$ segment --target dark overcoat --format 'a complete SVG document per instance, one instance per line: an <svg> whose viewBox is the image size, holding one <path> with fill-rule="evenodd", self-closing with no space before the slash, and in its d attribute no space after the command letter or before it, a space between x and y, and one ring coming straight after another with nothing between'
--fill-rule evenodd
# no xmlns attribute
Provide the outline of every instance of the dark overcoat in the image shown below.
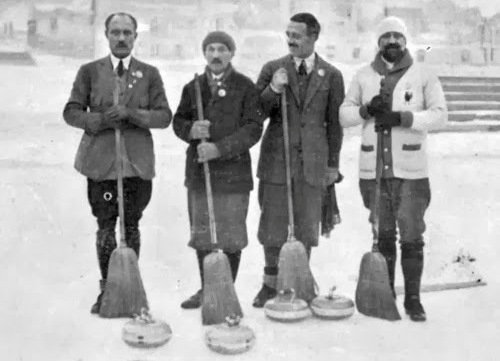
<svg viewBox="0 0 500 361"><path fill-rule="evenodd" d="M343 134L339 121L339 109L344 97L344 83L340 71L316 55L314 64L303 99L299 96L299 84L294 60L291 54L264 64L257 83L264 115L270 119L262 140L257 175L260 180L259 199L262 212L258 232L259 241L265 246L279 247L286 241L288 233L288 212L286 198L286 178L281 100L281 95L274 92L270 85L274 73L280 68L286 68L288 76L288 84L286 88L290 146L291 172L293 179L293 200L295 219L295 236L307 246L318 246L319 224L321 220L321 196L323 188L326 184L326 175L327 167L338 167Z"/></svg>
<svg viewBox="0 0 500 361"><path fill-rule="evenodd" d="M232 69L212 95L206 73L199 77L204 117L211 122L209 142L214 142L221 154L220 158L209 161L210 176L213 193L215 219L217 226L217 246L212 245L210 237L203 165L197 161L197 147L200 141L191 139L189 135L193 124L198 119L194 81L189 82L184 88L178 109L174 116L173 127L177 136L188 143L185 168L185 184L188 189L188 202L191 230L190 246L198 250L207 250L219 248L229 252L242 250L248 243L246 220L250 192L253 188L251 159L249 149L260 139L262 132L262 114L260 110L258 93L253 82L248 78Z"/></svg>
<svg viewBox="0 0 500 361"><path fill-rule="evenodd" d="M209 142L215 143L222 156L209 162L212 187L214 192L249 192L253 187L251 161L249 148L258 142L262 134L262 114L260 110L258 93L253 82L248 78L233 69L226 79L212 96L208 83L207 75L203 74L199 77L204 114L204 118L211 122ZM179 106L173 120L173 126L176 136L188 143L185 168L185 186L191 189L205 189L204 183L203 164L197 162L197 146L200 141L190 139L189 134L194 122L198 120L194 82L194 80L184 86Z"/></svg>

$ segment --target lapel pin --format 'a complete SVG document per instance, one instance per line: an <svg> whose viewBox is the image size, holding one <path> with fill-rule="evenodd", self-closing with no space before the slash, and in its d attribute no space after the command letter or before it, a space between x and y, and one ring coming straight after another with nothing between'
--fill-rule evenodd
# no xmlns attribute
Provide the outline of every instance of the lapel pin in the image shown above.
<svg viewBox="0 0 500 361"><path fill-rule="evenodd" d="M408 103L409 103L412 98L413 95L411 90L406 90L404 96L405 102Z"/></svg>
<svg viewBox="0 0 500 361"><path fill-rule="evenodd" d="M128 87L131 88L134 86L131 84L129 84Z"/></svg>
<svg viewBox="0 0 500 361"><path fill-rule="evenodd" d="M325 75L325 71L323 69L319 69L318 71L318 75L321 77L323 77Z"/></svg>
<svg viewBox="0 0 500 361"><path fill-rule="evenodd" d="M218 91L218 95L221 97L225 97L226 95L226 91L223 89L219 89Z"/></svg>

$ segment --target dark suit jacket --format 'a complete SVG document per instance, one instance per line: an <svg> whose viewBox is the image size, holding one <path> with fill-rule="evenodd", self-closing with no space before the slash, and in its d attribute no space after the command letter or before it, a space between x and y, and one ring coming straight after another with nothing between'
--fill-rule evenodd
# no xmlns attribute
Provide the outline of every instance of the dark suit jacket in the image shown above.
<svg viewBox="0 0 500 361"><path fill-rule="evenodd" d="M262 140L257 176L263 181L281 184L286 184L282 121L281 117L280 96L271 89L270 85L274 72L283 66L288 72L289 85L286 87L288 116L290 135L291 159L292 174L295 174L299 160L303 160L303 170L306 181L313 186L324 186L327 166L338 167L339 157L343 136L343 132L339 122L339 109L344 97L344 85L342 76L339 70L317 56L313 70L311 74L303 106L301 112L297 75L292 55L287 56L268 62L261 71L257 84L264 113L271 119Z"/></svg>
<svg viewBox="0 0 500 361"><path fill-rule="evenodd" d="M115 137L113 129L104 129L102 113L113 105L113 93L115 86L115 76L109 56L84 65L79 70L73 85L70 97L64 109L63 116L68 124L84 130L75 161L75 168L84 175L93 179L100 179L108 174L115 161ZM133 111L134 124L130 124L122 133L128 158L142 179L151 179L155 176L153 142L150 128L166 128L170 123L172 114L167 101L161 77L158 70L154 67L132 58L128 70L127 86L122 103Z"/></svg>
<svg viewBox="0 0 500 361"><path fill-rule="evenodd" d="M212 186L214 191L231 192L241 192L250 191L253 187L251 160L249 150L260 138L262 134L262 113L259 106L259 98L255 85L250 79L234 70L233 69L219 90L212 96L205 73L199 77L205 119L211 121L210 132L211 138L207 141L214 142L222 156L209 162ZM195 91L194 80L184 86L179 106L173 120L173 127L177 136L189 144L187 151L185 174L185 185L191 189L204 189L204 181L203 164L197 162L197 146L200 140L191 140L189 135L194 121L198 120Z"/></svg>

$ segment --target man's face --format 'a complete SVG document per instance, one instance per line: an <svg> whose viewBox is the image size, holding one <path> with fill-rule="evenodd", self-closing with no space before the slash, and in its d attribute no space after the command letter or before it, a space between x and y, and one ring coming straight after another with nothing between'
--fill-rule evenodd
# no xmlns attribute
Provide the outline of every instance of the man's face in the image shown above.
<svg viewBox="0 0 500 361"><path fill-rule="evenodd" d="M317 40L317 36L315 34L307 35L307 27L305 23L300 23L291 21L287 28L286 33L290 54L297 57L302 58L306 58L311 55L314 51L315 41Z"/></svg>
<svg viewBox="0 0 500 361"><path fill-rule="evenodd" d="M387 32L380 37L379 42L379 49L382 55L387 61L392 63L396 62L400 60L406 47L406 40L404 36L400 33L396 32Z"/></svg>
<svg viewBox="0 0 500 361"><path fill-rule="evenodd" d="M115 15L110 22L106 34L112 54L118 58L125 58L130 54L133 48L134 42L137 36L132 20L128 16L120 15Z"/></svg>
<svg viewBox="0 0 500 361"><path fill-rule="evenodd" d="M215 74L219 74L223 72L228 66L232 59L234 55L225 44L219 43L211 43L206 46L204 55L207 62L208 68Z"/></svg>

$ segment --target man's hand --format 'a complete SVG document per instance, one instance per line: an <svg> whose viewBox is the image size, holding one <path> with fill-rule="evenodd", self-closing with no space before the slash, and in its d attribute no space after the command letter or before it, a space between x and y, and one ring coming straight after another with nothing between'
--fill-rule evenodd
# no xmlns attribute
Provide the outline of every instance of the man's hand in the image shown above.
<svg viewBox="0 0 500 361"><path fill-rule="evenodd" d="M375 132L379 132L401 125L401 112L396 112L390 111L376 116L375 121Z"/></svg>
<svg viewBox="0 0 500 361"><path fill-rule="evenodd" d="M191 129L190 134L191 139L207 139L210 137L210 133L209 129L210 125L210 121L206 120L199 120L194 122Z"/></svg>
<svg viewBox="0 0 500 361"><path fill-rule="evenodd" d="M389 105L386 103L381 95L375 95L371 100L369 104L367 104L367 111L371 116L375 116L382 113L389 111Z"/></svg>
<svg viewBox="0 0 500 361"><path fill-rule="evenodd" d="M334 183L339 177L339 172L338 168L332 167L327 167L326 178L326 186L328 186Z"/></svg>
<svg viewBox="0 0 500 361"><path fill-rule="evenodd" d="M123 105L115 105L107 109L104 113L104 119L107 121L117 122L118 121L127 121L129 116L129 112L127 108Z"/></svg>
<svg viewBox="0 0 500 361"><path fill-rule="evenodd" d="M198 158L198 162L200 163L212 160L213 159L219 158L221 154L217 147L214 143L206 142L202 143L200 143L197 147Z"/></svg>
<svg viewBox="0 0 500 361"><path fill-rule="evenodd" d="M106 111L102 113L102 120L101 129L124 129L128 121L128 110L125 106L121 105L117 105L107 109Z"/></svg>
<svg viewBox="0 0 500 361"><path fill-rule="evenodd" d="M288 83L288 77L287 72L285 68L279 68L273 75L271 83L271 87L274 91L278 93L282 93L284 91L285 87Z"/></svg>

